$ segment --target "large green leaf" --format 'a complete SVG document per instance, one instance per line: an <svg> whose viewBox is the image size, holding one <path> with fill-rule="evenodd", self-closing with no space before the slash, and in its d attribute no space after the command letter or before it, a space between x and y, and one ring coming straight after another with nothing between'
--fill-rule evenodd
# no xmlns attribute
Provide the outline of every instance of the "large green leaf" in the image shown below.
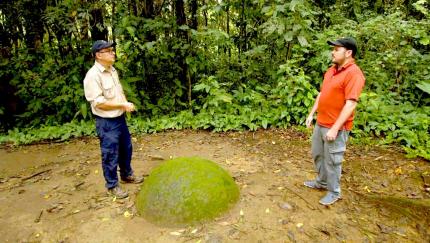
<svg viewBox="0 0 430 243"><path fill-rule="evenodd" d="M423 91L429 94L430 94L430 83L424 82L420 83L415 85Z"/></svg>

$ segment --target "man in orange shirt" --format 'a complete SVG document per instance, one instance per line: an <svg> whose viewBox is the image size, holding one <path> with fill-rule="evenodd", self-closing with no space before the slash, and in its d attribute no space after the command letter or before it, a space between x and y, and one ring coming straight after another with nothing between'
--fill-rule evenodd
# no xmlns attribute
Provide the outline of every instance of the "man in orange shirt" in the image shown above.
<svg viewBox="0 0 430 243"><path fill-rule="evenodd" d="M316 170L318 174L315 180L305 181L304 185L311 188L318 189L326 189L328 192L319 202L324 205L328 205L332 204L341 198L341 189L340 185L341 167L349 133L353 126L354 112L361 92L364 86L365 78L361 70L355 63L355 57L357 50L356 42L353 38L348 37L326 42L333 47L332 54L332 61L333 65L326 71L320 92L317 97L314 105L306 120L306 125L309 129L312 125L314 113L317 112L317 122L315 126L312 138L312 155Z"/></svg>

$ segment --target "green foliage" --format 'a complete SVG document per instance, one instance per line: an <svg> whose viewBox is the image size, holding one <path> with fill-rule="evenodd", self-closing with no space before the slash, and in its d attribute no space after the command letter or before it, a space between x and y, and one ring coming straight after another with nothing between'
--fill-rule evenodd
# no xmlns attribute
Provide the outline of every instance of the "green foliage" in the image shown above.
<svg viewBox="0 0 430 243"><path fill-rule="evenodd" d="M139 213L147 219L158 224L169 225L185 225L194 224L212 219L224 212L234 204L239 198L239 188L229 174L215 163L208 160L196 157L182 157L166 161L161 165L151 171L150 175L145 181L136 199L136 206Z"/></svg>
<svg viewBox="0 0 430 243"><path fill-rule="evenodd" d="M60 125L54 126L44 125L37 129L33 128L14 128L13 130L9 130L7 134L0 136L0 143L10 143L14 145L18 145L29 144L42 141L64 141L73 138L85 136L95 136L95 127L94 122L76 121L71 122Z"/></svg>
<svg viewBox="0 0 430 243"><path fill-rule="evenodd" d="M410 157L420 156L430 161L430 107L428 106L418 108L409 103L399 105L392 101L394 97L398 94L394 94L390 97L379 96L375 93L363 93L359 107L359 113L357 114L355 135L362 136L370 133L375 136L385 138L380 141L387 144L394 143L401 144Z"/></svg>
<svg viewBox="0 0 430 243"><path fill-rule="evenodd" d="M31 62L30 57L27 52L20 52L20 55L15 56L11 59L10 64L20 66L11 83L15 87L20 98L23 103L28 104L24 112L19 115L19 119L17 123L17 127L30 126L37 126L41 124L52 125L62 124L75 118L88 118L88 111L87 102L83 100L82 71L80 66L84 61L84 56L77 57L73 54L69 54L61 59L54 58L55 51L45 45L46 50L45 54L50 53L44 60L44 62L39 62L31 69L29 62Z"/></svg>
<svg viewBox="0 0 430 243"><path fill-rule="evenodd" d="M211 128L217 131L238 130L245 129L256 130L258 127L267 128L271 126L280 127L286 127L292 124L303 124L307 113L313 104L313 100L316 95L317 91L310 83L310 78L306 76L302 70L294 66L294 63L289 62L280 66L272 84L261 84L247 85L243 84L234 89L225 85L220 84L214 76L202 79L201 82L194 86L194 90L198 95L198 101L194 106L196 114L196 118L202 121L206 120L206 125L202 128Z"/></svg>
<svg viewBox="0 0 430 243"><path fill-rule="evenodd" d="M140 1L72 1L66 0L42 2L18 0L0 4L0 29L3 37L0 41L0 128L2 141L10 141L20 144L46 139L58 139L94 133L89 125L79 129L80 124L89 124L93 118L83 94L82 80L93 62L89 53L91 43L98 37L117 41L117 60L115 64L128 99L137 105L138 112L130 122L131 129L136 133L188 128L221 131L302 125L313 102L325 71L330 64L330 48L325 41L343 36L354 36L359 44L358 63L366 75L365 95L357 113L355 137L375 136L382 138L385 143L400 143L410 155L428 158L428 123L422 120L428 120L430 100L430 26L427 1L319 1L293 0L260 1L242 0L198 2L197 16L198 24L196 29L187 25L192 18L191 8L177 9L174 1L153 2L152 8Z"/></svg>

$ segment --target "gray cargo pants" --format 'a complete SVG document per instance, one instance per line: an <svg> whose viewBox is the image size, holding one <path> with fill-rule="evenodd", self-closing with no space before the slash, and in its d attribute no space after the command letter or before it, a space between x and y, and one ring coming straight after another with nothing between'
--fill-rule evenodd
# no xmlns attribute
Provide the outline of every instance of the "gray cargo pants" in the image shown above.
<svg viewBox="0 0 430 243"><path fill-rule="evenodd" d="M343 130L339 131L335 141L326 141L326 135L329 129L316 124L314 130L312 138L312 155L314 162L315 168L318 175L316 179L316 182L322 185L327 186L328 191L330 191L336 194L340 195L341 191L340 184L341 171L342 171L341 165L343 160L343 156L346 149L346 143L349 135L349 131Z"/></svg>

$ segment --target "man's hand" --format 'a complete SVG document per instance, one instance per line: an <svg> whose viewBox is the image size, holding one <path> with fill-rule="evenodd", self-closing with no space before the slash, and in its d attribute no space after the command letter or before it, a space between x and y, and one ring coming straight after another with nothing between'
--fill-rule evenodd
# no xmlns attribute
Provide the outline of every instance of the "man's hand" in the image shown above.
<svg viewBox="0 0 430 243"><path fill-rule="evenodd" d="M338 132L338 130L336 129L330 128L332 129L329 129L326 135L327 142L328 141L334 141L336 139Z"/></svg>
<svg viewBox="0 0 430 243"><path fill-rule="evenodd" d="M306 126L307 128L311 128L312 126L313 119L313 115L309 115L306 120Z"/></svg>
<svg viewBox="0 0 430 243"><path fill-rule="evenodd" d="M127 102L123 104L123 109L127 112L132 112L136 110L135 107L135 105L134 104L130 102Z"/></svg>

